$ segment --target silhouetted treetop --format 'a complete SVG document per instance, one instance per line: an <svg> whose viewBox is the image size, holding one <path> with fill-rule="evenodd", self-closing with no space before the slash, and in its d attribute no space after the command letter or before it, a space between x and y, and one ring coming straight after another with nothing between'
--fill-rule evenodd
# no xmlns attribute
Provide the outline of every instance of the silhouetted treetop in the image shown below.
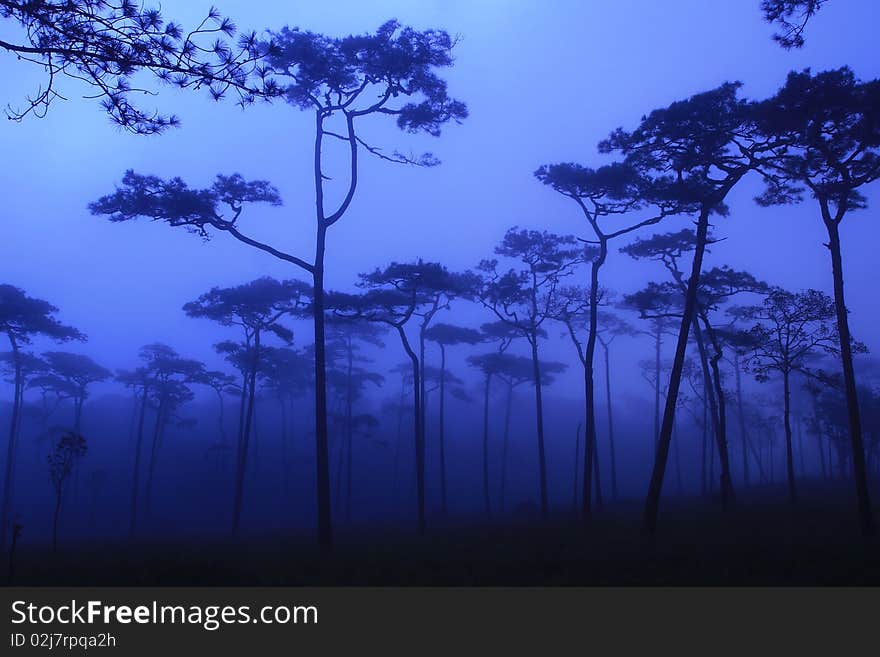
<svg viewBox="0 0 880 657"><path fill-rule="evenodd" d="M0 284L0 331L5 333L18 344L29 344L33 335L41 335L58 341L85 340L85 336L76 329L61 323L53 316L58 312L57 308L47 301L29 296L21 289L8 284Z"/></svg>
<svg viewBox="0 0 880 657"><path fill-rule="evenodd" d="M838 208L841 219L846 211L865 207L865 198L856 189L880 178L880 80L859 81L851 69L843 68L812 74L810 70L789 73L785 85L772 97L759 104L755 113L757 129L768 135L778 136L781 143L772 156L764 158L761 167L766 185L765 191L757 200L763 206L801 201L805 188L820 199L824 198Z"/></svg>
<svg viewBox="0 0 880 657"><path fill-rule="evenodd" d="M304 109L312 107L327 113L342 111L350 118L376 113L397 116L397 126L410 133L424 132L436 136L440 134L442 125L450 121L459 122L468 116L464 103L449 96L446 83L433 69L452 66L454 41L444 30L417 30L390 19L374 33L336 38L288 27L272 34L273 45L268 58L273 74L289 80L289 84L280 84L288 101ZM395 103L399 97L407 98L409 102Z"/></svg>
<svg viewBox="0 0 880 657"><path fill-rule="evenodd" d="M428 328L425 333L426 339L444 345L467 344L473 345L485 341L485 336L479 331L471 328L458 326L446 323L438 323Z"/></svg>
<svg viewBox="0 0 880 657"><path fill-rule="evenodd" d="M206 318L226 326L242 326L246 331L263 330L270 331L286 342L291 342L293 337L291 329L278 324L278 320L286 316L304 317L309 311L311 305L312 289L310 285L302 281L292 279L281 281L268 277L262 277L248 283L228 288L213 288L200 296L197 300L187 303L183 307L184 312L191 317Z"/></svg>
<svg viewBox="0 0 880 657"><path fill-rule="evenodd" d="M773 39L786 49L801 48L804 44L803 34L808 22L828 0L762 0L761 9L767 22L777 25L782 30L773 35Z"/></svg>
<svg viewBox="0 0 880 657"><path fill-rule="evenodd" d="M18 24L23 31L15 42L0 40L0 48L14 54L22 61L32 62L46 70L46 82L21 110L7 109L8 118L19 120L31 113L42 117L56 98L65 99L56 88L61 75L81 82L94 89L89 97L100 98L103 107L113 121L125 129L138 134L154 134L179 123L177 117L139 108L131 103L131 96L149 91L132 85L132 77L141 70L149 71L159 80L181 88L208 88L214 99L220 99L230 90L235 91L242 106L253 102L257 96L275 96L277 88L272 81L264 79L260 61L264 57L254 33L244 34L234 43L230 42L236 32L235 24L212 7L200 24L187 31L175 21L167 21L159 8L148 7L132 0L0 0L0 17Z"/></svg>

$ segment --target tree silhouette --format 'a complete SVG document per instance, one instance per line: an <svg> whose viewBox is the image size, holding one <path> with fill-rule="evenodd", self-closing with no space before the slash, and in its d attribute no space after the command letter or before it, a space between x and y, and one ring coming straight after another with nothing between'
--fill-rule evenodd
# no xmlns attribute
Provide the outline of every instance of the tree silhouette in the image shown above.
<svg viewBox="0 0 880 657"><path fill-rule="evenodd" d="M219 433L217 441L211 448L219 452L219 460L221 467L225 467L226 452L229 448L225 422L225 410L224 395L237 392L235 386L236 381L234 377L224 372L216 370L202 370L193 377L193 382L209 387L213 390L217 397L218 403L218 429Z"/></svg>
<svg viewBox="0 0 880 657"><path fill-rule="evenodd" d="M430 153L415 159L396 152L390 155L365 141L358 132L362 118L374 115L396 116L398 128L413 133L425 132L436 137L448 121L460 121L468 115L464 104L448 96L446 84L433 69L451 66L453 41L444 30L417 31L389 20L375 34L334 38L286 27L273 36L272 44L265 44L271 75L264 81L298 108L315 110L314 177L316 208L315 258L312 263L242 235L235 225L243 203L254 200L280 203L276 192L267 182L245 183L240 177L222 178L209 190L190 190L178 179L166 182L128 172L127 189L92 205L92 211L121 220L139 215L167 221L171 225L186 225L205 236L207 226L232 234L237 239L307 271L312 277L314 293L316 464L317 476L318 540L323 550L332 545L332 527L327 412L324 279L327 232L350 208L358 183L358 149L387 161L429 166L439 163ZM324 138L339 139L347 144L350 176L344 198L332 213L327 210L325 198ZM345 135L328 128L333 117L345 120ZM227 219L216 211L220 201L231 207L232 217Z"/></svg>
<svg viewBox="0 0 880 657"><path fill-rule="evenodd" d="M269 277L263 277L246 284L228 288L213 288L195 300L184 305L183 310L189 317L210 319L224 326L235 326L241 330L244 340L240 343L220 343L218 351L225 353L242 374L240 417L236 456L236 469L232 521L232 532L237 534L240 524L248 450L253 422L257 378L261 363L262 341L266 334L272 334L288 345L292 342L293 332L279 322L286 317L301 317L309 312L311 305L311 288L306 283L296 280L278 281Z"/></svg>
<svg viewBox="0 0 880 657"><path fill-rule="evenodd" d="M63 383L63 387L70 391L74 406L74 414L73 433L80 433L83 404L88 397L88 389L92 384L106 380L112 376L111 372L98 364L88 356L74 353L57 351L49 351L41 354L48 366L49 374L56 377Z"/></svg>
<svg viewBox="0 0 880 657"><path fill-rule="evenodd" d="M327 345L328 365L328 385L338 390L344 409L342 413L344 433L341 441L337 482L338 487L342 483L341 470L344 461L346 474L345 481L345 489L344 504L345 519L350 522L353 460L353 437L355 433L358 416L354 412L354 404L363 395L367 383L380 386L385 378L380 374L367 370L363 365L373 361L362 353L364 343L377 347L385 347L382 339L387 327L357 318L351 319L332 315L328 319Z"/></svg>
<svg viewBox="0 0 880 657"><path fill-rule="evenodd" d="M463 344L474 345L483 341L484 337L480 332L474 329L443 323L439 323L426 329L424 333L424 338L437 344L441 353L441 364L439 374L439 431L438 436L440 468L441 498L441 509L444 514L448 513L445 438L445 406L447 375L446 354L446 347Z"/></svg>
<svg viewBox="0 0 880 657"><path fill-rule="evenodd" d="M41 336L60 342L75 340L85 340L85 336L77 330L58 321L55 316L59 309L46 301L28 296L23 290L8 284L0 284L0 330L10 342L13 380L13 401L8 438L3 490L2 511L0 515L0 547L5 548L7 533L10 522L10 508L13 492L14 467L17 437L25 383L21 347L31 343L33 337Z"/></svg>
<svg viewBox="0 0 880 657"><path fill-rule="evenodd" d="M810 374L809 359L817 352L839 355L839 337L833 322L835 317L834 300L816 289L795 293L780 289L773 289L766 297L762 305L743 309L742 317L756 323L748 330L753 351L747 357L747 365L759 381L767 381L773 371L781 373L783 386L783 416L786 445L786 461L789 495L793 505L796 500L796 493L791 421L791 377L794 372Z"/></svg>
<svg viewBox="0 0 880 657"><path fill-rule="evenodd" d="M803 34L809 21L821 8L829 0L761 0L761 10L767 23L777 24L781 31L773 35L773 39L785 49L800 48L805 44Z"/></svg>
<svg viewBox="0 0 880 657"><path fill-rule="evenodd" d="M406 332L407 324L414 318L419 318L419 341L424 340L424 333L438 310L447 305L453 298L470 294L474 284L473 275L450 272L440 264L419 260L413 263L392 263L388 266L360 276L360 286L367 290L361 295L337 293L328 298L328 305L338 314L386 324L396 330L413 369L413 405L415 416L415 445L417 486L418 528L421 534L425 529L425 449L423 413L425 388L423 382L422 347L417 354Z"/></svg>
<svg viewBox="0 0 880 657"><path fill-rule="evenodd" d="M689 333L697 308L697 294L708 237L711 214L726 212L725 199L738 182L755 167L757 158L771 149L776 141L756 131L751 122L753 105L737 97L740 83L725 83L717 88L674 103L666 108L655 110L645 117L633 132L617 129L599 148L604 152L619 151L625 155L627 164L644 176L653 176L652 194L675 202L679 210L692 209L697 215L693 259L685 296L684 309L677 340L653 471L645 506L644 530L649 536L655 533L661 491L667 462Z"/></svg>
<svg viewBox="0 0 880 657"><path fill-rule="evenodd" d="M201 23L188 31L174 21L166 21L159 8L147 7L130 0L4 0L0 4L0 18L18 25L22 32L15 41L0 40L0 48L16 56L19 61L30 62L45 70L46 82L21 110L7 109L7 117L18 121L30 114L43 117L55 99L65 99L57 87L60 78L65 77L86 84L90 89L89 98L100 98L102 106L114 123L136 134L154 134L179 123L178 118L139 108L131 102L131 97L151 92L133 85L133 76L146 70L159 80L181 88L207 88L215 99L221 99L229 90L236 93L242 106L252 103L256 97L271 97L278 93L277 86L265 79L261 61L266 52L259 45L254 34L242 34L235 44L229 41L237 33L235 24L212 7Z"/></svg>
<svg viewBox="0 0 880 657"><path fill-rule="evenodd" d="M865 535L873 533L874 527L867 477L857 387L852 360L852 341L845 299L840 227L847 214L866 207L867 202L860 189L880 178L880 132L877 128L880 103L880 81L860 82L848 67L813 75L809 70L790 73L785 84L774 96L759 105L755 124L770 139L779 139L781 144L771 157L762 158L761 165L767 187L757 201L763 206L799 202L807 190L817 202L828 237L827 245L831 256L833 287L849 425L855 482L862 528Z"/></svg>
<svg viewBox="0 0 880 657"><path fill-rule="evenodd" d="M57 538L58 524L62 503L62 495L65 483L71 474L76 464L87 453L87 446L86 439L80 434L73 432L67 432L61 436L48 456L49 478L55 493L55 505L53 517L52 547L54 553L57 549Z"/></svg>
<svg viewBox="0 0 880 657"><path fill-rule="evenodd" d="M289 500L290 494L291 456L292 441L289 435L292 429L288 415L293 409L294 400L305 394L312 386L311 376L313 357L310 349L297 350L286 347L269 347L263 346L259 374L262 384L278 401L280 409L283 483L285 498Z"/></svg>
<svg viewBox="0 0 880 657"><path fill-rule="evenodd" d="M549 514L549 507L544 432L542 381L539 358L539 340L544 322L551 318L560 281L588 259L588 251L578 245L574 237L513 227L507 231L502 241L495 249L496 255L519 262L519 268L512 268L506 271L500 270L498 260L483 260L479 267L485 276L480 295L480 301L502 321L528 341L531 348L535 392L540 496L542 516L546 519Z"/></svg>
<svg viewBox="0 0 880 657"><path fill-rule="evenodd" d="M274 44L268 60L278 85L287 101L301 110L313 110L315 115L313 179L316 205L316 236L314 262L304 267L312 275L315 294L315 398L319 544L327 550L332 541L326 386L325 317L325 253L328 230L346 214L353 200L359 181L359 149L388 162L430 166L439 163L431 154L411 158L396 151L390 154L364 140L360 131L363 120L372 116L394 116L401 131L439 136L442 126L451 121L459 122L467 116L465 104L448 96L446 83L434 70L452 66L453 39L443 30L417 30L389 20L372 34L335 38L287 27L272 35ZM349 179L343 198L333 211L327 209L324 141L328 138L342 142L348 151ZM332 129L334 118L345 125L341 133Z"/></svg>
<svg viewBox="0 0 880 657"><path fill-rule="evenodd" d="M656 224L668 214L676 211L675 200L660 196L655 199L650 191L651 182L633 167L618 163L594 169L571 163L542 166L535 174L539 180L576 203L586 220L592 234L587 243L596 244L596 252L590 254L590 280L586 289L588 318L585 343L583 347L573 334L584 371L585 419L585 438L582 519L587 524L591 517L591 478L596 441L595 397L594 392L594 359L598 328L598 311L600 292L600 271L607 258L609 242L649 225ZM645 219L623 222L621 218L654 203L653 216ZM612 230L602 224L609 217L617 218L618 224Z"/></svg>

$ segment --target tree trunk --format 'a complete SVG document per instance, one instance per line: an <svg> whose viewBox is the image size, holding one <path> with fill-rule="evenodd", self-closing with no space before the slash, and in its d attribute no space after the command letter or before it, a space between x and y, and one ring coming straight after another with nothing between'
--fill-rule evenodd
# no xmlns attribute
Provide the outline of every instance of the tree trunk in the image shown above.
<svg viewBox="0 0 880 657"><path fill-rule="evenodd" d="M788 369L783 369L784 417L787 476L790 502L793 506L796 502L796 495L792 437L792 432L790 418L790 373Z"/></svg>
<svg viewBox="0 0 880 657"><path fill-rule="evenodd" d="M573 509L576 513L578 509L578 485L580 478L580 437L582 425L579 422L576 431L576 437L574 461L574 468L573 501Z"/></svg>
<svg viewBox="0 0 880 657"><path fill-rule="evenodd" d="M653 470L646 499L643 522L643 530L646 535L653 536L656 531L660 500L671 440L672 428L678 397L689 335L697 304L697 292L707 240L709 215L714 204L702 207L697 224L696 239L692 267L685 296L685 305L676 345L676 349L671 372Z"/></svg>
<svg viewBox="0 0 880 657"><path fill-rule="evenodd" d="M835 305L840 343L841 358L846 398L853 470L862 532L866 537L874 534L874 522L869 490L862 433L861 421L852 356L852 340L848 320L848 312L845 302L842 258L838 224L828 213L827 202L822 202L823 217L829 236L828 248L831 254Z"/></svg>
<svg viewBox="0 0 880 657"><path fill-rule="evenodd" d="M549 516L549 505L547 481L543 410L542 389L540 366L538 356L537 333L529 336L533 369L533 380L535 388L536 417L539 464L539 484L542 518L546 520Z"/></svg>
<svg viewBox="0 0 880 657"><path fill-rule="evenodd" d="M654 404L654 430L655 450L658 443L660 434L660 408L661 388L660 384L661 372L662 323L662 319L656 319L655 334L655 380L654 391L655 395Z"/></svg>
<svg viewBox="0 0 880 657"><path fill-rule="evenodd" d="M712 345L714 353L709 359L714 386L718 420L716 438L719 460L721 467L721 478L722 508L727 509L734 503L735 498L730 467L730 461L727 437L726 404L721 376L720 363L723 355L720 343L707 317L703 314L703 320L707 335Z"/></svg>
<svg viewBox="0 0 880 657"><path fill-rule="evenodd" d="M501 485L499 503L499 507L503 513L506 507L506 496L508 463L510 424L513 396L513 385L509 382L507 392L505 403L504 431L503 435L501 463Z"/></svg>
<svg viewBox="0 0 880 657"><path fill-rule="evenodd" d="M405 350L412 363L413 383L415 459L416 472L417 505L418 521L418 534L424 534L426 529L425 478L425 465L424 440L421 431L421 418L422 406L420 378L420 365L416 353L412 350L403 327L396 325L398 332Z"/></svg>
<svg viewBox="0 0 880 657"><path fill-rule="evenodd" d="M147 521L150 522L151 512L151 506L152 488L155 464L158 450L160 432L162 431L162 426L165 420L165 411L166 403L164 398L160 400L157 410L148 465L147 479L145 483L144 505Z"/></svg>
<svg viewBox="0 0 880 657"><path fill-rule="evenodd" d="M749 461L747 449L747 443L742 394L741 374L740 367L739 354L735 352L734 357L735 380L737 400L737 411L739 430L741 445L741 456L743 464L743 483L745 487L750 485Z"/></svg>
<svg viewBox="0 0 880 657"><path fill-rule="evenodd" d="M353 372L353 346L349 337L348 350L347 378L346 415L346 425L345 446L346 462L345 519L347 523L350 523L351 518L353 447L353 411L354 395Z"/></svg>
<svg viewBox="0 0 880 657"><path fill-rule="evenodd" d="M250 434L253 421L256 381L257 371L259 367L260 337L260 330L255 330L254 335L253 352L249 375L247 406L242 437L237 456L232 525L232 534L237 536L240 526L241 514L243 503L243 498Z"/></svg>
<svg viewBox="0 0 880 657"><path fill-rule="evenodd" d="M440 387L439 416L439 434L438 438L439 444L440 475L441 497L441 510L444 516L448 514L447 495L446 463L445 442L445 389L446 367L446 359L445 348L443 344L439 343L441 354Z"/></svg>
<svg viewBox="0 0 880 657"><path fill-rule="evenodd" d="M491 517L491 505L489 489L489 403L491 380L491 374L487 373L485 377L484 386L483 430L482 445L482 468L483 488L484 506L487 517Z"/></svg>
<svg viewBox="0 0 880 657"><path fill-rule="evenodd" d="M22 370L17 343L10 332L8 335L13 354L14 376L14 392L6 460L3 492L2 513L0 532L0 546L5 550L10 519L13 490L14 467L17 432L21 410L22 396Z"/></svg>
<svg viewBox="0 0 880 657"><path fill-rule="evenodd" d="M596 442L594 359L598 327L598 290L599 271L607 255L607 239L600 236L599 243L599 255L592 261L590 270L589 315L588 331L584 357L585 414L584 465L582 508L582 519L585 526L590 524L592 513L592 505L591 492Z"/></svg>
<svg viewBox="0 0 880 657"><path fill-rule="evenodd" d="M612 399L610 375L609 348L607 345L603 345L604 353L606 401L608 424L608 436L611 488L612 500L616 501L618 496L616 460L614 438Z"/></svg>
<svg viewBox="0 0 880 657"><path fill-rule="evenodd" d="M129 535L133 539L136 531L138 504L139 487L140 461L143 439L148 390L145 386L142 395L138 423L137 436L135 446L135 454L132 485L132 492Z"/></svg>

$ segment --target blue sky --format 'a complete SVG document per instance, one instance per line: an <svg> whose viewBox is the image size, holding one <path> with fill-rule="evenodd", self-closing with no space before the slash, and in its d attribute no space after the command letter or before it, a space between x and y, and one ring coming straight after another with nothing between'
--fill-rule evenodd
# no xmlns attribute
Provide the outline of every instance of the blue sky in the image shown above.
<svg viewBox="0 0 880 657"><path fill-rule="evenodd" d="M775 91L791 69L825 69L849 64L863 80L880 76L875 42L880 6L875 0L833 0L810 24L806 48L788 53L772 42L755 0L505 1L501 0L264 2L218 0L219 9L243 28L260 30L289 24L333 35L370 31L391 17L419 28L440 27L460 36L454 68L445 72L452 94L467 102L472 116L461 126L449 126L440 139L402 134L387 120L372 120L363 134L370 143L392 150L433 151L444 163L433 170L403 167L364 157L358 194L349 214L332 230L328 252L328 287L349 287L358 273L393 260L433 259L458 269L476 265L512 224L585 235L577 209L535 181L531 173L542 163L571 160L590 165L603 163L595 144L616 126L633 127L643 113L729 80L742 80L745 95L758 99ZM7 155L2 175L0 278L60 306L63 319L89 334L90 342L78 348L112 367L128 365L140 344L165 340L186 354L216 362L210 345L229 334L183 316L180 306L214 285L232 285L266 274L281 278L301 275L295 269L223 236L206 243L183 231L145 222L117 225L88 214L87 203L112 190L126 168L164 176L180 175L195 186L208 185L218 172L271 180L282 192L283 208L254 208L243 220L252 235L309 258L313 237L311 158L312 116L282 103L241 110L232 103L214 103L204 94L158 87L159 95L144 101L180 115L184 125L159 137L135 137L112 126L94 101L79 98L89 90L65 82L66 101L57 101L46 118L0 123L0 140ZM735 190L730 218L720 220L715 233L728 239L714 248L708 265L729 264L786 287L830 289L830 270L821 223L812 204L761 210L751 200L757 187L753 180ZM873 268L878 239L875 204L848 218L843 228L846 278L855 334L874 348L880 346ZM0 52L1 103L17 105L42 82L39 70ZM614 252L603 276L609 288L630 292L661 272ZM164 13L189 26L199 21L208 3L165 0ZM330 158L330 175L342 185L344 160ZM568 345L558 340L549 353L569 359ZM0 36L15 36L11 26L3 25ZM475 323L489 318L469 310Z"/></svg>

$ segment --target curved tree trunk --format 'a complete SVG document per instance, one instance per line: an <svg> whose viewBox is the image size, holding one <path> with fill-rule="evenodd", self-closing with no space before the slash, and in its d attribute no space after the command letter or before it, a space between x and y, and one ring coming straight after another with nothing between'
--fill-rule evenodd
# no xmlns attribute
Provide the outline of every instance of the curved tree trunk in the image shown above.
<svg viewBox="0 0 880 657"><path fill-rule="evenodd" d="M848 311L845 303L843 270L841 248L838 225L828 211L827 202L822 202L823 217L829 237L828 247L831 253L834 297L840 343L841 359L846 397L853 470L862 532L866 537L874 534L874 523L868 481L857 392L852 355L852 339L848 319Z"/></svg>
<svg viewBox="0 0 880 657"><path fill-rule="evenodd" d="M426 530L425 466L424 441L421 431L421 421L422 401L420 393L421 388L420 381L420 366L418 358L410 345L403 326L397 325L397 329L404 348L412 363L413 383L415 459L416 471L416 484L417 494L418 532L423 535Z"/></svg>
<svg viewBox="0 0 880 657"><path fill-rule="evenodd" d="M717 410L717 422L716 441L721 469L721 481L722 505L725 510L736 501L732 481L727 435L726 406L720 368L719 364L723 355L720 343L707 317L703 315L702 319L708 336L713 348L713 353L709 360L714 388L714 394Z"/></svg>
<svg viewBox="0 0 880 657"><path fill-rule="evenodd" d="M599 255L592 261L589 296L589 317L588 332L584 356L585 416L583 497L582 498L582 520L585 525L589 525L592 514L592 505L591 492L596 443L596 430L594 380L594 358L598 327L598 290L599 271L607 256L607 240L600 236Z"/></svg>

